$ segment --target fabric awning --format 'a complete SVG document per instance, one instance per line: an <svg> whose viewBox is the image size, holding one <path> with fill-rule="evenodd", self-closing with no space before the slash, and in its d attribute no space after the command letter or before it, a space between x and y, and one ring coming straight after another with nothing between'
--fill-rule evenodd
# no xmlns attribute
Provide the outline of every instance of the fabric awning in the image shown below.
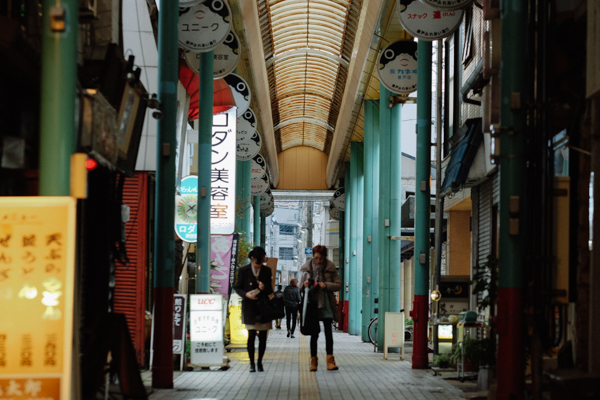
<svg viewBox="0 0 600 400"><path fill-rule="evenodd" d="M190 121L198 119L198 110L199 100L198 98L199 84L198 76L184 62L180 62L179 73L179 78L181 83L185 88L190 98L190 105L188 119ZM234 97L229 86L224 79L215 79L213 85L213 115L214 115L226 112L236 106Z"/></svg>
<svg viewBox="0 0 600 400"><path fill-rule="evenodd" d="M446 169L441 191L444 194L450 191L458 191L466 181L477 152L482 142L483 136L481 126L482 123L480 118L467 120L465 124L459 129L468 129L467 133L451 151L451 157Z"/></svg>

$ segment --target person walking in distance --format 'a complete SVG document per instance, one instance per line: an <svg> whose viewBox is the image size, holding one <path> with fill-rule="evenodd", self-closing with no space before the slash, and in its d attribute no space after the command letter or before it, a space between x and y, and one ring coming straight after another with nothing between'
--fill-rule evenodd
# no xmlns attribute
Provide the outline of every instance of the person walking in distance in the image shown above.
<svg viewBox="0 0 600 400"><path fill-rule="evenodd" d="M282 289L282 285L278 285L277 288L277 289L274 293L275 297L276 297L282 300L279 301L283 301L284 295ZM281 326L282 318L280 318L275 320L276 324L276 329L281 329Z"/></svg>
<svg viewBox="0 0 600 400"><path fill-rule="evenodd" d="M272 273L270 268L263 265L266 260L266 251L261 247L255 247L249 254L251 263L239 269L237 281L234 288L236 292L242 299L242 321L245 325L248 332L247 350L250 361L250 372L255 372L256 368L254 360L255 354L255 339L258 332L259 342L259 349L257 366L259 372L264 371L262 362L265 351L268 331L272 328L272 321L265 322L261 322L261 312L259 306L259 299L273 294L272 283Z"/></svg>
<svg viewBox="0 0 600 400"><path fill-rule="evenodd" d="M298 310L301 303L301 299L300 290L298 287L298 280L294 278L290 281L290 285L286 287L283 293L286 313L287 333L287 337L294 338L294 333L296 325L297 315Z"/></svg>
<svg viewBox="0 0 600 400"><path fill-rule="evenodd" d="M304 288L310 288L308 302L317 302L317 307L313 307L317 312L318 320L323 321L326 343L327 365L327 370L338 370L333 354L333 345L332 324L333 320L339 321L339 314L334 293L340 290L342 286L341 281L335 266L330 260L327 260L327 247L320 245L313 247L313 258L307 261L300 269L301 277L300 286ZM318 366L317 349L318 333L311 335L310 348L311 353L310 366L310 371L316 371ZM306 319L310 318L307 314Z"/></svg>

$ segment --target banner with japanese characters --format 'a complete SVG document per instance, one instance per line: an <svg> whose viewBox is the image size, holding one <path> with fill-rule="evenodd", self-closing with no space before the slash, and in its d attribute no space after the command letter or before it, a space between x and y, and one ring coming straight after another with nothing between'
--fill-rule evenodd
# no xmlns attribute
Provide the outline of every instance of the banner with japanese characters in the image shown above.
<svg viewBox="0 0 600 400"><path fill-rule="evenodd" d="M230 289L230 270L232 263L232 258L235 254L237 258L237 239L235 242L235 252L234 249L234 237L239 235L236 234L232 235L211 235L211 266L210 281L211 291L222 295L224 299L228 300Z"/></svg>
<svg viewBox="0 0 600 400"><path fill-rule="evenodd" d="M377 69L380 82L389 90L393 93L400 94L408 94L417 90L417 42L410 40L402 40L391 43L383 49L378 58L377 63L378 67Z"/></svg>
<svg viewBox="0 0 600 400"><path fill-rule="evenodd" d="M447 37L457 29L461 22L464 13L462 9L456 10L444 10L430 6L417 0L397 0L396 8L402 25L408 33L422 40L431 41Z"/></svg>
<svg viewBox="0 0 600 400"><path fill-rule="evenodd" d="M73 310L73 291L75 248L76 200L69 197L0 197L0 308L1 312L0 323L0 398L22 399L41 398L57 400L70 399L71 387L71 361Z"/></svg>
<svg viewBox="0 0 600 400"><path fill-rule="evenodd" d="M173 354L181 354L180 365L180 369L182 372L185 359L186 347L186 311L187 295L183 294L174 294L173 326Z"/></svg>
<svg viewBox="0 0 600 400"><path fill-rule="evenodd" d="M236 158L236 111L235 108L225 113L213 116L212 141L212 148L211 193L211 234L216 235L228 235L233 234L235 227Z"/></svg>

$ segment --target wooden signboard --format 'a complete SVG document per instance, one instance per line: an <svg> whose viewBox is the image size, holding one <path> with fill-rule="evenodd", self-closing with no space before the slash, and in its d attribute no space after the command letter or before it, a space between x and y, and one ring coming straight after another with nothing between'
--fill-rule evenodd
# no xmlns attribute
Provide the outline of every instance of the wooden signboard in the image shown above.
<svg viewBox="0 0 600 400"><path fill-rule="evenodd" d="M272 285L273 291L275 291L275 287L277 268L278 258L273 258L269 257L266 261L266 265L272 270Z"/></svg>

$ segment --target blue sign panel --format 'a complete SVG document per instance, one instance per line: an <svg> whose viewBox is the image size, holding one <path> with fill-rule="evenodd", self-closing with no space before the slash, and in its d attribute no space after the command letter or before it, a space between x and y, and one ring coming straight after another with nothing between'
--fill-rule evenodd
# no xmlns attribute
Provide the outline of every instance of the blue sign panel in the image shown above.
<svg viewBox="0 0 600 400"><path fill-rule="evenodd" d="M305 248L305 255L312 255L313 253L312 248L307 248L309 247Z"/></svg>
<svg viewBox="0 0 600 400"><path fill-rule="evenodd" d="M197 176L189 176L184 178L183 177L180 187L180 195L176 197L175 229L178 236L183 240L187 242L197 242L197 207L198 185L198 180Z"/></svg>

